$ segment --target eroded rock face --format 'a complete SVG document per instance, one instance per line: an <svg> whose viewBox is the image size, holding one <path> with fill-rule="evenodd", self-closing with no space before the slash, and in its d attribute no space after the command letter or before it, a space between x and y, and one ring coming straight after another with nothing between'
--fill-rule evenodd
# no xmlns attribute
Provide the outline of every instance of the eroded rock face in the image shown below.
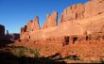
<svg viewBox="0 0 104 64"><path fill-rule="evenodd" d="M43 26L42 29L40 29L39 20L37 16L36 16L34 20L30 20L28 24L23 28L21 30L22 35L24 34L22 33L26 34L24 33L25 31L28 35L28 39L29 38L33 40L38 39L49 38L54 36L54 37L59 35L59 36L80 35L84 35L85 32L87 32L87 34L90 34L94 32L103 32L101 28L103 28L104 24L104 13L103 15L104 9L103 11L104 7L103 9L104 5L103 7L104 3L104 0L90 0L90 1L84 4L80 4L82 3L74 5L73 5L69 7L63 11L61 19L61 23L57 26L57 19L58 13L56 12L54 12L50 15L48 15L46 21ZM25 35L24 36L25 38Z"/></svg>
<svg viewBox="0 0 104 64"><path fill-rule="evenodd" d="M21 27L21 32L27 32L36 31L40 29L39 20L38 16L37 16L33 19L35 20L30 20L27 25L25 25L22 29Z"/></svg>
<svg viewBox="0 0 104 64"><path fill-rule="evenodd" d="M34 19L32 25L34 26L32 28L35 30L39 30L40 28L39 19L37 15Z"/></svg>
<svg viewBox="0 0 104 64"><path fill-rule="evenodd" d="M30 20L28 24L27 25L27 31L35 31L40 29L39 20L37 16L33 19L35 20Z"/></svg>
<svg viewBox="0 0 104 64"><path fill-rule="evenodd" d="M27 25L26 25L22 28L21 29L21 36L20 34L21 37L19 38L26 39L24 38L29 39L30 38L30 34L29 36L30 32L40 30L40 28L39 19L37 15L34 19L35 20L30 20Z"/></svg>
<svg viewBox="0 0 104 64"><path fill-rule="evenodd" d="M80 19L84 18L84 14L83 16L85 10L84 9L84 5L82 4L76 4L78 5L74 5L70 7L69 7L63 11L65 12L62 13L62 17L61 20L62 18L61 22L72 21L73 20Z"/></svg>
<svg viewBox="0 0 104 64"><path fill-rule="evenodd" d="M26 24L25 26L21 28L21 34L25 32L26 32L27 28Z"/></svg>
<svg viewBox="0 0 104 64"><path fill-rule="evenodd" d="M93 0L89 1L89 2L85 4L85 11L84 16L86 17L90 17L104 13L104 0Z"/></svg>
<svg viewBox="0 0 104 64"><path fill-rule="evenodd" d="M43 26L43 28L47 28L57 26L58 13L57 12L53 12L52 14L47 16L46 20Z"/></svg>
<svg viewBox="0 0 104 64"><path fill-rule="evenodd" d="M90 46L89 41L88 43L87 40L93 40L91 41L93 44L91 46L96 45L97 49L98 48L100 47L95 44L93 42L94 41L96 40L99 41L104 40L104 9L104 0L91 0L85 4L80 4L74 5L65 9L63 13L62 12L61 22L58 26L57 23L57 12L53 12L51 15L47 16L46 22L44 24L41 30L40 28L38 18L37 16L34 20L31 20L25 27L21 29L21 38L29 41L29 42L32 41L31 45L30 43L27 43L26 46L29 47L41 47L41 49L42 49L40 53L44 56L44 55L48 56L48 54L51 55L50 53L54 54L54 52L53 51L61 53L63 53L62 56L66 56L74 53L69 52L78 49L78 52L74 51L79 55L82 55L82 58L84 53L84 55L88 56L87 55L86 53L90 52L89 51L85 51L87 49L92 51L91 54L89 55L93 55L93 50L92 50L88 47ZM80 54L82 50L80 50L80 47L83 46L81 49L84 49L82 48L86 47L84 51L83 54ZM65 54L61 51L66 49ZM70 46L68 47L64 46L66 45L68 45ZM48 51L45 50L49 47ZM72 46L71 46L69 44L71 43ZM62 47L66 47L66 48L65 49ZM80 46L79 44L83 44ZM73 43L74 41L75 45ZM58 49L58 51L55 50ZM96 43L99 44L98 42ZM56 47L58 47L59 45L59 48ZM100 36L100 40L99 38ZM85 44L87 43L87 45ZM101 43L100 44L101 46ZM57 43L57 46L56 45ZM44 48L46 49L43 49ZM95 55L96 57L96 54Z"/></svg>
<svg viewBox="0 0 104 64"><path fill-rule="evenodd" d="M62 12L61 22L57 27L57 19L58 13L56 12L54 12L50 15L48 15L46 21L43 26L42 29L40 29L39 20L37 16L36 16L34 20L30 20L27 25L23 28L22 27L21 32L22 34L25 38L25 31L27 35L26 36L29 36L27 37L33 40L37 39L50 38L51 36L53 37L54 35L54 37L59 35L59 36L80 35L84 35L85 32L87 32L87 34L90 34L94 32L102 32L101 29L102 27L103 29L104 24L104 20L103 22L104 16L103 11L104 7L103 9L104 6L103 5L104 1L102 0L91 0L85 4L80 4L82 3L74 5L73 5L64 10L63 14ZM97 7L96 5L97 3Z"/></svg>
<svg viewBox="0 0 104 64"><path fill-rule="evenodd" d="M81 4L73 5L70 7L68 7L67 10L66 8L62 14L61 22L72 21L74 20L87 18L98 15L104 13L104 0L90 0L90 1L84 4Z"/></svg>

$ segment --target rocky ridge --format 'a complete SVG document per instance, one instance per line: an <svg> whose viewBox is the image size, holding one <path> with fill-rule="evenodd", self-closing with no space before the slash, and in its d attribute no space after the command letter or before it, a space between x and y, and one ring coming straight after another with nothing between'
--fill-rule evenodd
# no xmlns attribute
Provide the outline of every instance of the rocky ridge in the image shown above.
<svg viewBox="0 0 104 64"><path fill-rule="evenodd" d="M21 45L32 48L40 48L40 54L43 56L48 56L56 54L54 53L58 53L63 57L68 56L75 53L77 55L81 57L81 59L83 59L88 60L90 57L90 60L95 60L99 59L104 56L103 52L104 51L99 49L102 48L103 48L104 36L104 0L89 0L88 2L84 4L80 3L80 4L73 5L65 9L62 14L60 19L61 19L60 23L58 24L57 25L58 21L57 19L58 13L56 12L54 12L50 15L48 15L46 20L42 28L41 29L39 23L39 19L37 19L37 16L35 20L31 20L28 24L24 26L21 30L20 40L18 41L16 41L16 45ZM92 56L94 51L95 52L94 56ZM97 50L100 50L99 51L97 54ZM99 52L101 52L101 56L99 53ZM60 52L64 50L64 52ZM96 49L96 50L92 50L92 49ZM90 52L90 53L87 52L91 51ZM84 50L86 49L87 51ZM80 52L83 51L85 52ZM102 43L99 43L100 42ZM89 54L86 54L87 53Z"/></svg>

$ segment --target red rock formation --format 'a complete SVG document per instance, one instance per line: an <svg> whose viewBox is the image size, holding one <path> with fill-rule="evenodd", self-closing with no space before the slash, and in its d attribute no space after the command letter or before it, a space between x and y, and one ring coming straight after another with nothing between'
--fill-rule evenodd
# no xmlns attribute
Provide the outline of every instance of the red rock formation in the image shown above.
<svg viewBox="0 0 104 64"><path fill-rule="evenodd" d="M66 8L62 14L62 17L61 20L62 18L61 22L63 22L75 20L84 18L84 10L85 12L84 5L82 4L76 4L78 5L74 5L70 7L67 8L67 10Z"/></svg>
<svg viewBox="0 0 104 64"><path fill-rule="evenodd" d="M32 27L35 31L40 29L39 19L38 16L36 16L33 21L33 24L32 25L34 26Z"/></svg>
<svg viewBox="0 0 104 64"><path fill-rule="evenodd" d="M28 24L27 25L27 31L36 31L40 29L39 20L37 15L34 19L35 20L30 20Z"/></svg>
<svg viewBox="0 0 104 64"><path fill-rule="evenodd" d="M34 19L35 20L30 20L27 25L25 25L22 29L21 27L21 32L20 39L29 39L30 38L30 34L29 36L30 32L32 32L36 31L40 29L39 20L38 16L37 15Z"/></svg>
<svg viewBox="0 0 104 64"><path fill-rule="evenodd" d="M97 52L97 51L93 49L96 49L100 51L99 52L94 54L92 57L96 57L104 56L103 51L104 50L99 50L100 48L103 49L104 46L101 42L99 45L99 42L104 41L104 8L104 0L91 0L85 4L80 4L74 5L65 9L63 13L62 14L61 22L57 27L57 12L52 13L52 14L47 17L46 21L43 26L42 29L40 29L38 20L37 16L34 20L31 20L23 29L22 27L21 34L21 41L23 42L22 46L23 45L27 47L36 47L41 49L40 54L44 56L49 56L58 52L59 53L63 56L66 56L72 54L73 51L81 57L82 60L83 56L85 58L86 56L91 57L93 54L93 52ZM25 39L25 41L22 41L22 39ZM100 56L96 56L99 55L99 54L101 53L101 55ZM30 43L25 43L27 41ZM64 53L63 51L64 49ZM97 4L99 5L96 5ZM85 52L82 52L83 51ZM91 51L91 54L90 53Z"/></svg>
<svg viewBox="0 0 104 64"><path fill-rule="evenodd" d="M35 20L30 20L27 25L23 28L21 30L26 32L35 31L39 30L40 29L39 20L38 16L37 16L33 19Z"/></svg>
<svg viewBox="0 0 104 64"><path fill-rule="evenodd" d="M26 32L27 26L25 24L25 26L21 28L21 34L25 32Z"/></svg>
<svg viewBox="0 0 104 64"><path fill-rule="evenodd" d="M104 13L104 0L91 0L85 4L81 4L73 5L70 7L68 7L67 10L66 8L62 14L61 22L70 21L80 19L86 18L98 15Z"/></svg>
<svg viewBox="0 0 104 64"><path fill-rule="evenodd" d="M85 11L84 16L86 17L90 17L104 13L104 0L93 0L89 1L89 2L85 4Z"/></svg>
<svg viewBox="0 0 104 64"><path fill-rule="evenodd" d="M56 12L54 12L50 15L48 15L46 20L43 26L43 28L47 28L56 26L58 21L57 22L58 17L58 13Z"/></svg>
<svg viewBox="0 0 104 64"><path fill-rule="evenodd" d="M58 25L60 26L57 26L57 14L58 16L57 12L53 12L51 15L47 16L46 22L44 24L41 30L39 30L40 27L39 26L38 17L37 17L33 20L31 20L23 29L22 27L22 32L25 32L29 34L28 37L30 37L30 39L35 40L40 39L53 37L60 36L65 36L69 35L67 36L74 35L83 35L86 31L88 35L89 34L90 34L94 32L102 32L101 29L104 25L104 20L103 22L104 17L103 10L103 5L104 1L102 0L96 1L98 0L92 0L90 1L85 4L81 4L73 5L70 7L67 8L67 10L66 8L62 14L61 22L65 22ZM98 4L98 6L94 5L97 4ZM99 8L97 11L96 8ZM92 9L90 12L90 8ZM22 35L26 36L23 34L22 34ZM45 28L47 29L44 29Z"/></svg>

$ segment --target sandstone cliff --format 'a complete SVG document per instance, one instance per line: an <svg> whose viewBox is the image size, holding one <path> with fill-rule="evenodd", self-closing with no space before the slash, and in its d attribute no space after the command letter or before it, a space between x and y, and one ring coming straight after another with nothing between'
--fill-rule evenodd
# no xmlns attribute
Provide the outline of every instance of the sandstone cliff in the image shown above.
<svg viewBox="0 0 104 64"><path fill-rule="evenodd" d="M73 5L70 7L67 8L67 10L66 8L62 14L61 22L72 21L72 20L83 19L84 17L85 8L84 4L76 4L78 5Z"/></svg>
<svg viewBox="0 0 104 64"><path fill-rule="evenodd" d="M43 28L47 28L56 26L58 21L57 22L58 17L58 13L57 12L53 12L52 14L47 16L46 20L43 26Z"/></svg>
<svg viewBox="0 0 104 64"><path fill-rule="evenodd" d="M90 1L84 4L80 4L82 3L75 5L73 5L64 10L64 12L62 13L62 17L61 20L62 18L61 22L70 21L80 19L86 18L98 15L104 13L104 1L102 0L90 0Z"/></svg>
<svg viewBox="0 0 104 64"><path fill-rule="evenodd" d="M46 20L42 28L40 30L39 23L37 18L37 16L35 20L32 20L21 30L25 32L21 34L21 39L25 39L26 38L25 36L27 36L28 39L32 40L36 40L45 39L53 37L65 36L78 35L85 35L85 33L88 35L94 33L98 33L103 32L104 26L103 28L104 24L104 0L91 0L86 3L84 4L79 3L81 4L79 4L73 5L67 8L63 11L62 16L60 19L61 19L61 21L57 26L57 16L58 16L57 12L54 12L50 15L48 15Z"/></svg>
<svg viewBox="0 0 104 64"><path fill-rule="evenodd" d="M40 55L43 56L50 56L55 54L58 53L63 57L75 54L76 55L80 56L81 61L82 60L87 60L85 61L91 60L92 62L92 60L96 61L104 57L104 49L103 51L104 44L103 46L104 40L104 0L89 0L88 2L84 4L80 3L80 4L73 5L65 9L62 13L61 20L59 24L57 24L57 12L53 12L51 15L47 16L47 18L42 28L40 30L39 23L37 18L37 16L35 20L32 20L26 25L21 29L21 34L20 39L21 43L18 43L18 45L22 45L31 48L39 48L40 50Z"/></svg>

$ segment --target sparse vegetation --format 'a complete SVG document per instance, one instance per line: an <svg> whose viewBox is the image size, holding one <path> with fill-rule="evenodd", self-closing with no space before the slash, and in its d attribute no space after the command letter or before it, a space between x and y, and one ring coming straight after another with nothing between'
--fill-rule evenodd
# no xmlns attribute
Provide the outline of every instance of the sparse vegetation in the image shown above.
<svg viewBox="0 0 104 64"><path fill-rule="evenodd" d="M18 48L14 48L12 51L13 54L19 57L26 56L29 54L29 55L33 55L33 57L37 57L35 58L39 57L40 53L39 55L39 49L31 49L23 47L16 47Z"/></svg>
<svg viewBox="0 0 104 64"><path fill-rule="evenodd" d="M33 49L35 50L29 49L32 54L34 54L34 57L38 58L40 56L39 51L39 49Z"/></svg>

